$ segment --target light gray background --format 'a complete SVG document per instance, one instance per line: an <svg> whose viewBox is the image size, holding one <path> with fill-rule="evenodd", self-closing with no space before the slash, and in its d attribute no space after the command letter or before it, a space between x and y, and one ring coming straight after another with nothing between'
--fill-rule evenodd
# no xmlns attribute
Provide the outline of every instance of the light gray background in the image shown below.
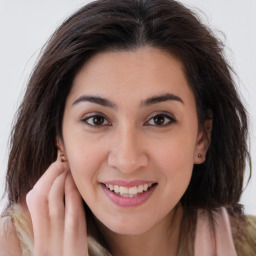
<svg viewBox="0 0 256 256"><path fill-rule="evenodd" d="M0 0L0 121L0 195L3 193L8 154L8 140L11 128L11 124L16 110L21 100L28 77L40 52L41 48L58 25L70 14L78 8L90 1L74 0ZM179 0L184 3L193 8L201 17L215 32L225 42L226 48L226 54L227 58L237 73L240 79L237 80L239 89L247 107L250 117L251 154L252 158L252 178L243 195L241 201L245 206L245 213L256 214L256 159L256 85L256 0ZM3 207L6 200L0 201L0 211Z"/></svg>

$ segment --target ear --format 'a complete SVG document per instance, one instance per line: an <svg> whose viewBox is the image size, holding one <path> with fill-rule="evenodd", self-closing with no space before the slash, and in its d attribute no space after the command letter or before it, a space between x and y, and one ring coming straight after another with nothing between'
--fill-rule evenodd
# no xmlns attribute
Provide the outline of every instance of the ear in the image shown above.
<svg viewBox="0 0 256 256"><path fill-rule="evenodd" d="M197 143L195 148L194 159L194 163L197 164L201 164L205 161L207 152L211 142L212 121L212 119L207 119L204 123L202 127L200 129L197 138Z"/></svg>
<svg viewBox="0 0 256 256"><path fill-rule="evenodd" d="M62 140L58 135L56 138L56 146L58 150L58 158L60 158L61 162L66 162L68 161L66 155L63 141Z"/></svg>

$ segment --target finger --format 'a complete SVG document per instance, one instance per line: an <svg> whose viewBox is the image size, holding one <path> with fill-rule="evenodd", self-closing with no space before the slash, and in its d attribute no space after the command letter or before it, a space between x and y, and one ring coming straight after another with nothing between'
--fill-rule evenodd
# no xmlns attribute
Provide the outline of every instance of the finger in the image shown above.
<svg viewBox="0 0 256 256"><path fill-rule="evenodd" d="M51 164L47 170L38 181L35 185L33 189L37 189L44 192L45 191L47 195L51 187L53 182L57 176L63 172L67 172L68 170L68 164L66 163L62 163L58 158L58 160Z"/></svg>
<svg viewBox="0 0 256 256"><path fill-rule="evenodd" d="M54 181L49 193L48 202L49 200L49 216L50 220L51 240L51 253L53 253L53 255L61 255L63 254L62 247L63 249L64 229L65 210L64 201L64 194L65 182L67 174L67 173L64 172L59 175Z"/></svg>
<svg viewBox="0 0 256 256"><path fill-rule="evenodd" d="M72 177L70 173L67 176L65 186L65 224L64 251L65 255L68 256L72 255L83 256L88 255L87 238L86 225L86 221L84 209L81 196L77 189ZM73 253L75 248L75 254Z"/></svg>
<svg viewBox="0 0 256 256"><path fill-rule="evenodd" d="M49 167L45 173L39 180L31 191L27 195L26 199L29 211L31 216L34 234L35 242L35 253L41 253L48 249L44 244L49 244L50 234L50 227L49 210L48 199L50 190L54 181L58 175L66 170L66 167L59 166L62 165L55 162Z"/></svg>
<svg viewBox="0 0 256 256"><path fill-rule="evenodd" d="M37 217L33 213L38 213L40 217L47 217L47 218L43 218L43 220L48 218L48 198L50 190L54 181L61 173L65 172L66 168L66 167L60 165L65 165L60 163L54 162L47 170L44 174L38 181L31 191L27 194L26 199L29 210L33 215L33 217ZM47 216L40 216L45 213L46 213L47 211ZM40 212L39 209L43 209Z"/></svg>

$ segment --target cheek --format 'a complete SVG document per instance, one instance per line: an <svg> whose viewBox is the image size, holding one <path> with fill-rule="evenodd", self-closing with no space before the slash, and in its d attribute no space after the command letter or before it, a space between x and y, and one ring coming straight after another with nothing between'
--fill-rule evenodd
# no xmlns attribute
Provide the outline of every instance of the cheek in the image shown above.
<svg viewBox="0 0 256 256"><path fill-rule="evenodd" d="M166 155L162 159L160 168L158 168L162 170L161 188L160 194L163 199L165 203L163 204L165 210L163 210L165 213L171 211L180 200L186 191L189 185L191 179L193 168L193 161L185 161L184 155L180 156L179 154L171 153L171 155Z"/></svg>
<svg viewBox="0 0 256 256"><path fill-rule="evenodd" d="M89 184L96 182L97 173L99 169L101 164L105 158L105 154L104 149L101 148L98 143L89 143L91 142L86 140L79 138L81 139L75 139L71 141L66 141L66 152L68 160L71 173L78 188L82 195L82 190L89 189Z"/></svg>
<svg viewBox="0 0 256 256"><path fill-rule="evenodd" d="M165 178L166 186L167 189L166 192L172 194L174 193L177 194L180 192L185 191L190 181L192 173L193 167L193 159L191 155L189 161L184 154L185 153L181 154L175 150L176 151L172 153L170 149L170 154L163 154L159 162L160 169Z"/></svg>
<svg viewBox="0 0 256 256"><path fill-rule="evenodd" d="M152 158L154 158L162 168L166 170L168 175L172 170L176 172L183 171L187 170L187 169L191 170L193 166L194 160L194 155L196 140L196 136L191 136L187 135L181 131L174 134L174 136L170 136L167 140L163 141L158 144L156 144L151 153Z"/></svg>
<svg viewBox="0 0 256 256"><path fill-rule="evenodd" d="M176 136L172 137L167 141L156 147L155 148L154 152L152 152L152 156L156 160L152 161L156 163L155 169L156 168L160 169L165 181L164 189L163 193L168 200L173 201L179 200L182 196L186 190L189 184L191 178L194 162L195 137L190 136L186 136L184 132L181 137L176 132Z"/></svg>

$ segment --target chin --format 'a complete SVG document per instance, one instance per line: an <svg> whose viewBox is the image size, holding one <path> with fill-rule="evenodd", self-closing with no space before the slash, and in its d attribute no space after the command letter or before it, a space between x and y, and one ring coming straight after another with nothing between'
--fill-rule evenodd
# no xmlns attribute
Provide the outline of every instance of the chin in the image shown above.
<svg viewBox="0 0 256 256"><path fill-rule="evenodd" d="M130 221L124 220L120 221L116 220L110 222L109 220L104 223L105 222L101 222L108 230L113 232L117 234L124 235L139 235L144 233L150 229L151 227L152 229L152 222L150 223L146 223L142 221Z"/></svg>

